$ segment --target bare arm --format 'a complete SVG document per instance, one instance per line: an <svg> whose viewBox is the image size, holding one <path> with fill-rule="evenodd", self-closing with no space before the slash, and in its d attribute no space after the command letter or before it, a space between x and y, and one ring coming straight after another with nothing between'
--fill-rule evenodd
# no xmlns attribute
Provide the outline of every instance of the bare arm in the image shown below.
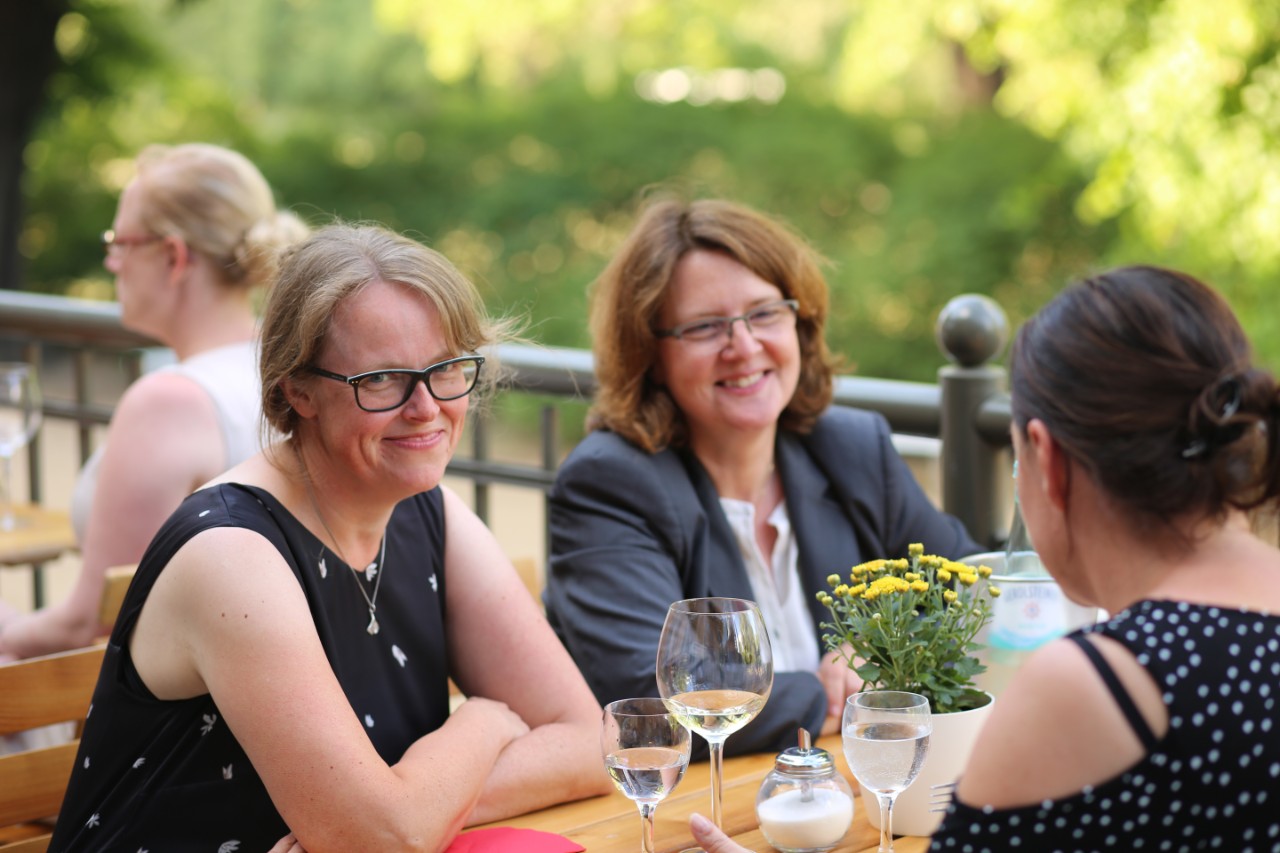
<svg viewBox="0 0 1280 853"><path fill-rule="evenodd" d="M1145 750L1113 698L1083 652L1067 640L1057 640L1041 649L1019 669L1009 687L1002 693L980 735L957 791L961 800L973 806L1014 807L1067 796L1111 778L1141 760ZM1169 721L1156 684L1124 648L1102 637L1092 637L1157 736L1163 737Z"/></svg>
<svg viewBox="0 0 1280 853"><path fill-rule="evenodd" d="M209 693L260 775L278 810L301 846L312 853L358 849L397 850L437 850L448 844L480 797L488 776L504 747L528 731L519 717L500 703L481 699L467 702L442 728L417 740L392 767L379 757L332 671L315 628L304 593L280 554L255 532L233 528L218 528L198 534L177 553L155 584L129 642L142 681L163 700Z"/></svg>
<svg viewBox="0 0 1280 853"><path fill-rule="evenodd" d="M141 378L129 388L116 409L106 440L82 552L82 567L69 597L56 604L6 623L0 637L0 652L24 658L88 645L108 627L99 624L98 611L107 567L138 562L156 531L187 495L224 468L225 452L214 406L207 393L189 378L165 371Z"/></svg>
<svg viewBox="0 0 1280 853"><path fill-rule="evenodd" d="M487 527L451 491L445 489L447 589L449 645L455 679L466 694L500 700L528 723L530 733L512 742L499 757L467 824L481 823L531 811L558 802L606 793L610 788L599 751L600 708L583 679Z"/></svg>

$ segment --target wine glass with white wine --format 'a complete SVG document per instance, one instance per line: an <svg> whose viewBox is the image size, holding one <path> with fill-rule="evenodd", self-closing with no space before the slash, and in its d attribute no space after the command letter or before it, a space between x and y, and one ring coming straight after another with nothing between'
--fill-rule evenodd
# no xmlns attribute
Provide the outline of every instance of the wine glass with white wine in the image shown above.
<svg viewBox="0 0 1280 853"><path fill-rule="evenodd" d="M39 429L42 417L42 399L34 365L16 362L0 362L0 529L11 530L18 526L11 480L11 463L13 456L33 438Z"/></svg>
<svg viewBox="0 0 1280 853"><path fill-rule="evenodd" d="M642 818L642 853L654 853L653 817L657 806L680 782L688 766L690 750L690 733L674 717L661 699L649 697L613 701L604 707L601 745L608 774L618 789L637 804Z"/></svg>
<svg viewBox="0 0 1280 853"><path fill-rule="evenodd" d="M761 711L771 691L773 676L771 644L760 611L754 602L736 598L697 598L676 602L669 607L659 643L656 664L657 685L660 695L676 718L685 726L705 738L710 748L712 792L712 819L719 828L722 822L721 798L723 746L727 737L747 724Z"/></svg>
<svg viewBox="0 0 1280 853"><path fill-rule="evenodd" d="M880 840L878 853L893 853L892 808L897 796L913 782L925 762L932 728L928 699L921 695L903 691L875 690L854 694L847 699L842 722L842 745L849 767L860 783L876 795L880 809Z"/></svg>

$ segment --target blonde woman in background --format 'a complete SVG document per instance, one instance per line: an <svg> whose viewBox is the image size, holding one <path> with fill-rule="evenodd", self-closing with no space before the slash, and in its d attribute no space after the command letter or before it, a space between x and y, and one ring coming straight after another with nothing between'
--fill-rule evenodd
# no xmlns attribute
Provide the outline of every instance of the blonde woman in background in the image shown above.
<svg viewBox="0 0 1280 853"><path fill-rule="evenodd" d="M87 645L107 627L99 624L98 607L107 567L137 562L164 520L191 491L260 449L260 391L256 363L254 289L271 282L279 250L305 236L307 228L292 214L276 210L271 189L257 168L239 153L209 144L147 147L137 159L137 174L122 193L112 228L103 234L106 268L115 275L123 326L172 348L178 363L142 376L127 389L116 407L105 440L78 475L72 500L72 516L82 554L82 569L68 598L41 611L21 615L0 601L0 660L29 657Z"/></svg>

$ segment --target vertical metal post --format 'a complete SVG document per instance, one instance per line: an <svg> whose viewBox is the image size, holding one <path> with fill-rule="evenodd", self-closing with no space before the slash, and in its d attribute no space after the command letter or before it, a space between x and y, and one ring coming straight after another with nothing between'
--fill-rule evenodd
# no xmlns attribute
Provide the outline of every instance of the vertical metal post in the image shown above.
<svg viewBox="0 0 1280 853"><path fill-rule="evenodd" d="M42 473L40 461L40 435L38 430L26 447L26 453L28 465L28 502L39 503L42 494L41 485ZM31 565L32 573L32 598L34 608L38 610L45 605L45 575L43 563L36 563ZM42 356L42 347L38 341L33 341L24 346L24 360L30 364L35 373L37 383L41 378ZM18 502L16 494L11 492L7 497L15 506ZM8 485L12 488L12 479Z"/></svg>
<svg viewBox="0 0 1280 853"><path fill-rule="evenodd" d="M944 355L953 363L940 369L943 508L963 522L975 540L989 547L997 546L1002 534L998 482L1001 448L983 438L977 428L978 412L984 401L1003 390L1006 374L1004 368L987 363L1000 354L1008 340L1008 321L1003 309L989 297L968 293L953 299L941 310L935 330L937 342Z"/></svg>
<svg viewBox="0 0 1280 853"><path fill-rule="evenodd" d="M558 466L558 411L554 405L543 405L541 412L540 430L541 442L541 463L544 471L555 472ZM549 491L544 491L543 499L544 505L544 538L543 561L544 572L549 564L549 557L551 545Z"/></svg>
<svg viewBox="0 0 1280 853"><path fill-rule="evenodd" d="M473 438L473 458L478 462L488 461L489 455L489 436L488 431L490 415L488 411L475 420L472 434ZM477 477L474 481L474 509L477 515L486 525L490 525L489 510L489 485Z"/></svg>

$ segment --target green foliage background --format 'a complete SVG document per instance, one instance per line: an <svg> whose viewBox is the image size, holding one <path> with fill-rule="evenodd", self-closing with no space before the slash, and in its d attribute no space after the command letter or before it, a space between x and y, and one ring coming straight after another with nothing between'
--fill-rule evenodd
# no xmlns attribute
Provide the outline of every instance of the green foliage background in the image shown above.
<svg viewBox="0 0 1280 853"><path fill-rule="evenodd" d="M67 67L53 82L48 113L27 154L29 214L22 237L29 289L111 298L96 237L109 224L134 153L148 142L206 140L238 148L260 165L283 202L315 224L335 217L376 220L420 237L465 268L497 310L529 314L532 337L551 345L587 346L585 291L625 232L640 195L657 183L742 200L790 221L829 258L834 311L829 341L863 375L932 381L942 360L931 335L937 312L951 295L988 292L1019 322L1070 279L1115 263L1150 262L1180 267L1219 285L1240 312L1264 360L1280 364L1280 316L1269 309L1278 256L1273 237L1280 211L1280 157L1272 151L1280 87L1275 38L1277 12L1262 2L1173 0L937 0L751 0L465 2L305 0L76 0L57 37ZM788 86L780 102L655 103L638 96L635 82L644 72L680 67L695 76L728 67L779 69Z"/></svg>

